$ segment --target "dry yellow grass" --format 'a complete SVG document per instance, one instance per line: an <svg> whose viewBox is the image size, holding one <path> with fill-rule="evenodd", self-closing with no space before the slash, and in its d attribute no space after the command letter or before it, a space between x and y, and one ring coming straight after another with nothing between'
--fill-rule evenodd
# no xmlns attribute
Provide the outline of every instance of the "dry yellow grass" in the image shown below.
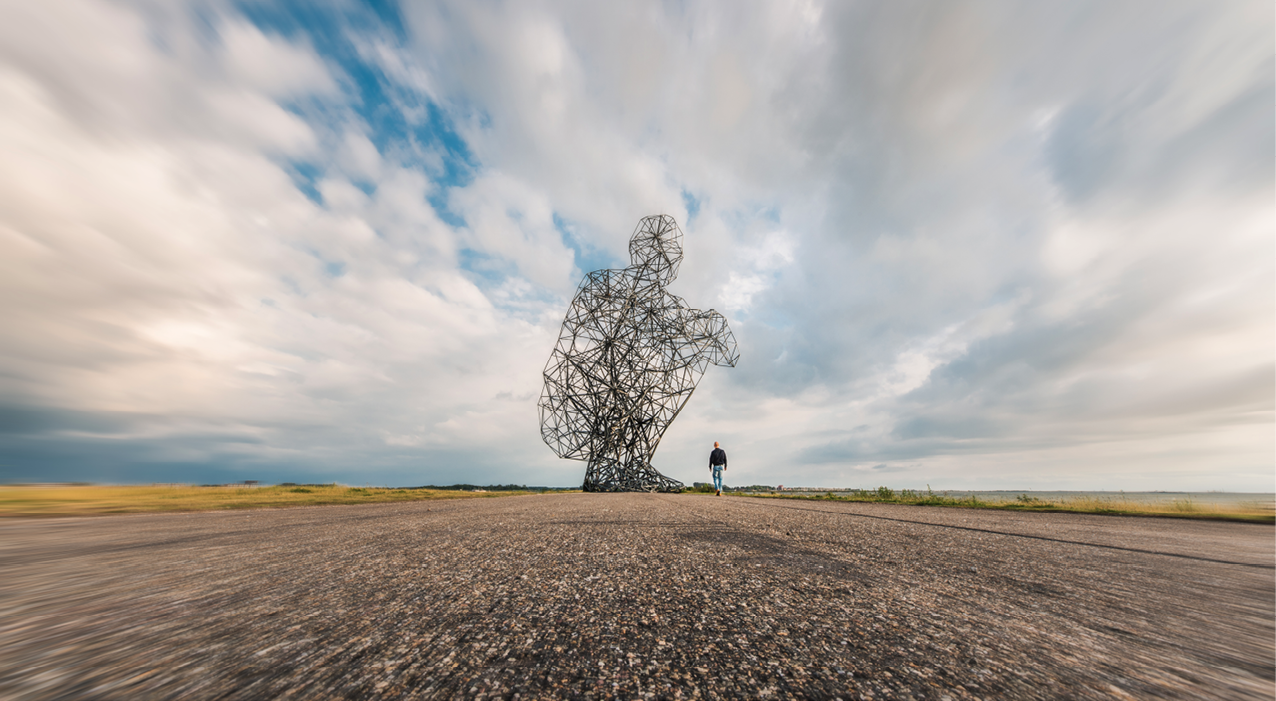
<svg viewBox="0 0 1276 701"><path fill-rule="evenodd" d="M1265 504L1255 503L1235 503L1221 504L1194 500L1186 498L1160 502L1143 502L1120 498L1075 497L1043 503L1046 508L1087 513L1116 513L1264 521L1273 521L1273 509ZM1007 502L1012 505L1018 502Z"/></svg>
<svg viewBox="0 0 1276 701"><path fill-rule="evenodd" d="M861 490L844 494L807 495L771 493L749 495L766 498L809 499L951 507L1027 511L1176 517L1272 523L1276 522L1276 514L1269 503L1233 503L1219 504L1188 499L1148 502L1116 497L1091 497L1085 496L1057 499L1042 499L1025 494L1012 499L983 499L973 496L950 496L940 493L890 489L882 486L876 490Z"/></svg>
<svg viewBox="0 0 1276 701"><path fill-rule="evenodd" d="M532 493L503 491L479 492L448 490L404 489L326 485L247 487L206 487L183 485L0 485L0 517L81 516L174 511L194 511L410 501L508 496Z"/></svg>

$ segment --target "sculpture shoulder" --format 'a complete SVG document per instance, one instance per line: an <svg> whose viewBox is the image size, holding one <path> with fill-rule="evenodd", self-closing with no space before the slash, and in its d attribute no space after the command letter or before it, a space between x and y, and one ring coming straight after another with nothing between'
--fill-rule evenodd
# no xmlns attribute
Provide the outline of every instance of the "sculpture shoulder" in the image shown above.
<svg viewBox="0 0 1276 701"><path fill-rule="evenodd" d="M625 291L632 286L633 279L626 269L600 269L586 274L576 293L576 299L597 296L612 296Z"/></svg>

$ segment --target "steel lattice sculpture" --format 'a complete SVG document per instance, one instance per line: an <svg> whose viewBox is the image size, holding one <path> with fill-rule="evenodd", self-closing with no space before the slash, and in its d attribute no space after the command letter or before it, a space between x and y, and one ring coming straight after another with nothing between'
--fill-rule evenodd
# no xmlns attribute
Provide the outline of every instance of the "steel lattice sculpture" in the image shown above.
<svg viewBox="0 0 1276 701"><path fill-rule="evenodd" d="M689 309L681 298L669 293L665 287L675 279L682 256L682 233L672 217L659 215L642 218L630 241L631 267L596 271L586 275L569 308L556 346L544 370L544 388L539 404L542 437L559 457L589 461L583 487L587 491L678 491L684 485L655 471L650 462L663 434L693 392L708 364L732 366L739 360L734 337L721 313Z"/></svg>

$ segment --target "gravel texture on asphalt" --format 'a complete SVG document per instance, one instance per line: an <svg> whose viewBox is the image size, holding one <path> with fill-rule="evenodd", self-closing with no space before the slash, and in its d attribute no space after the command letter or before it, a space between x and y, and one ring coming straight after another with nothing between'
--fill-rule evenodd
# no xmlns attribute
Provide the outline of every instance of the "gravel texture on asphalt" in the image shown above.
<svg viewBox="0 0 1276 701"><path fill-rule="evenodd" d="M684 495L560 494L483 500L0 522L0 697L8 699L509 698L861 698L889 699L1056 698L1274 698L1274 530L1271 525Z"/></svg>

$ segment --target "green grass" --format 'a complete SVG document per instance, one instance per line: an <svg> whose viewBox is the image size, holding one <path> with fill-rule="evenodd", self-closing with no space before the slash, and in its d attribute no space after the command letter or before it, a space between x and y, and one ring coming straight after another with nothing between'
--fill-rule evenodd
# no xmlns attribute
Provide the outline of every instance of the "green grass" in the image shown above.
<svg viewBox="0 0 1276 701"><path fill-rule="evenodd" d="M445 499L491 498L536 493L529 491L490 491L480 492L434 489L397 489L335 485L273 486L257 487L169 485L0 485L0 517L82 516L177 511L198 511L415 501Z"/></svg>
<svg viewBox="0 0 1276 701"><path fill-rule="evenodd" d="M1038 512L1055 512L1188 518L1269 523L1276 523L1276 515L1270 507L1258 504L1234 504L1223 505L1200 503L1187 498L1164 502L1143 502L1117 497L1076 497L1052 500L1045 500L1025 494L1007 500L988 500L970 496L952 496L927 490L896 490L886 487L880 487L874 490L857 490L844 494L826 493L822 495L771 493L746 495L751 497L870 503L878 503Z"/></svg>

